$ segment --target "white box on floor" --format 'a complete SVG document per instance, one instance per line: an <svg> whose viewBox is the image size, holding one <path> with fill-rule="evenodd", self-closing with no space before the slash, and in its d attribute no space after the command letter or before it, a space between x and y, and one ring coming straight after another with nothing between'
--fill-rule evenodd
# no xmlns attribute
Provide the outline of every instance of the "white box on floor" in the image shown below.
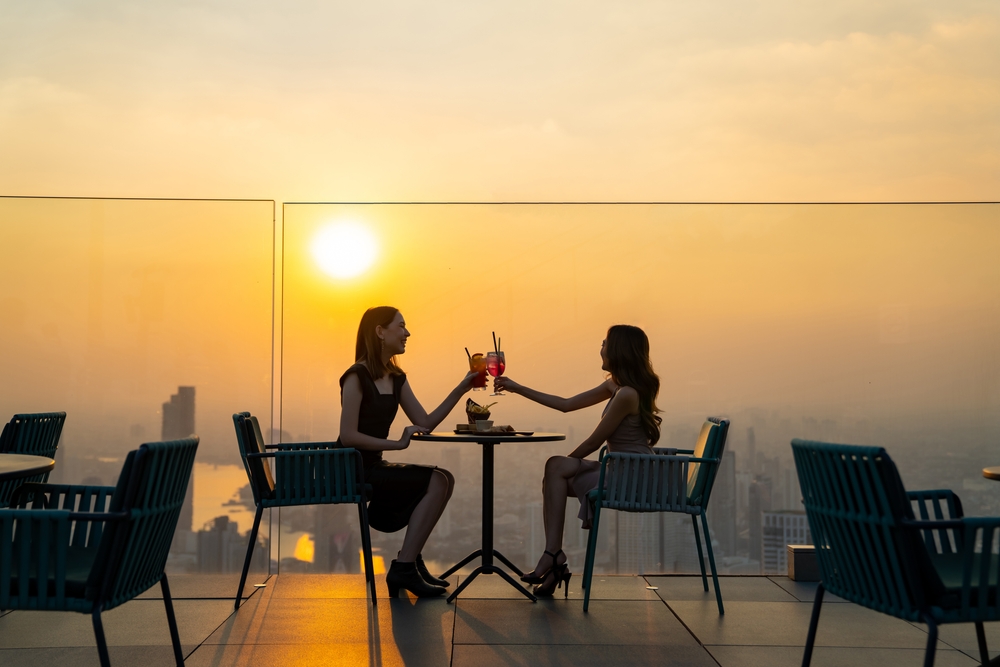
<svg viewBox="0 0 1000 667"><path fill-rule="evenodd" d="M816 582L821 581L815 549L814 545L787 545L788 576L791 580L803 582Z"/></svg>

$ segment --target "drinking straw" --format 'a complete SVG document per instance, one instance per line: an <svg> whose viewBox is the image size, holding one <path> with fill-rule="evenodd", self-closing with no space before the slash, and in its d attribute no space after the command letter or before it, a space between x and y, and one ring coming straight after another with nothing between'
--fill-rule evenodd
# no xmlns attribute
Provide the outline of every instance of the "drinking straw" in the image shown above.
<svg viewBox="0 0 1000 667"><path fill-rule="evenodd" d="M471 356L472 356L469 352L467 347L465 347L465 350L467 354L470 361L471 363Z"/></svg>
<svg viewBox="0 0 1000 667"><path fill-rule="evenodd" d="M499 353L499 349L495 332L492 332L493 336L495 351L495 352Z"/></svg>
<svg viewBox="0 0 1000 667"><path fill-rule="evenodd" d="M499 348L501 345L501 338L498 338L497 341L497 351L499 354Z"/></svg>

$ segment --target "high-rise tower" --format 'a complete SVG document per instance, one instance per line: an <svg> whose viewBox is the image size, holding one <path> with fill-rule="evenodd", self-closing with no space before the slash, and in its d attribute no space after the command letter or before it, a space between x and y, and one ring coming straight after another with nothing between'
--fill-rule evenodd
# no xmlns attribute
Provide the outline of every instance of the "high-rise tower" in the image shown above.
<svg viewBox="0 0 1000 667"><path fill-rule="evenodd" d="M162 404L162 424L161 439L165 441L185 438L195 433L195 387L179 386L176 394L172 395L169 402ZM177 524L177 530L193 531L193 478L188 483L185 498Z"/></svg>

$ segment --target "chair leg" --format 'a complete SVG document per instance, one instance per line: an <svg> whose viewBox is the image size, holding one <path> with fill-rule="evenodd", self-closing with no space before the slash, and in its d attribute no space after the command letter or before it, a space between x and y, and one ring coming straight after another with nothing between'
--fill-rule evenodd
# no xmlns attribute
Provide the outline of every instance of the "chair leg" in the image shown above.
<svg viewBox="0 0 1000 667"><path fill-rule="evenodd" d="M367 507L363 499L358 503L359 511L359 520L361 533L362 547L364 558L366 580L370 588L371 601L373 605L377 605L376 582L374 571L372 549L370 534L370 528L367 515Z"/></svg>
<svg viewBox="0 0 1000 667"><path fill-rule="evenodd" d="M584 612L588 612L592 583L592 575L596 558L596 547L598 535L601 506L599 501L595 506L592 524L588 540L588 547L583 579L583 583L585 595L583 608Z"/></svg>
<svg viewBox="0 0 1000 667"><path fill-rule="evenodd" d="M814 643L825 589L822 582L818 585L815 597L803 658L802 667L809 667L811 660Z"/></svg>
<svg viewBox="0 0 1000 667"><path fill-rule="evenodd" d="M697 549L699 566L700 566L703 583L704 591L709 591L705 568L703 551L702 549L699 529L696 516L692 514L691 516L693 523ZM706 538L708 538L707 531L706 532Z"/></svg>
<svg viewBox="0 0 1000 667"><path fill-rule="evenodd" d="M717 572L707 519L706 513L702 510L701 514L702 524L704 529L706 545L711 572L720 615L724 615L724 608L718 579Z"/></svg>
<svg viewBox="0 0 1000 667"><path fill-rule="evenodd" d="M184 667L184 658L181 646L179 635L166 573L164 573L161 580L161 588L163 595L174 654L177 667Z"/></svg>
<svg viewBox="0 0 1000 667"><path fill-rule="evenodd" d="M110 667L110 661L101 616L101 606L96 606L92 612L92 619L98 651L100 663L102 667Z"/></svg>
<svg viewBox="0 0 1000 667"><path fill-rule="evenodd" d="M924 614L923 619L928 627L928 639L925 654L924 667L933 667L935 656L938 630L937 625L929 615ZM977 624L980 628L982 624ZM977 626L977 636L979 628Z"/></svg>
<svg viewBox="0 0 1000 667"><path fill-rule="evenodd" d="M241 602L243 589L245 585L255 546L262 514L264 509L262 505L258 505L253 526L249 538L248 546L244 564L238 589L236 595L234 608L239 609Z"/></svg>
<svg viewBox="0 0 1000 667"><path fill-rule="evenodd" d="M990 664L990 659L982 621L975 624L978 644L980 655L981 663L984 667Z"/></svg>

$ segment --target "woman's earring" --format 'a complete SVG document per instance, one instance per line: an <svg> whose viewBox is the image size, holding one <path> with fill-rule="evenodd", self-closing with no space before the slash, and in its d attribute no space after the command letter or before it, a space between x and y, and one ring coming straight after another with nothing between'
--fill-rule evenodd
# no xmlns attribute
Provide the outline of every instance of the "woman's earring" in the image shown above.
<svg viewBox="0 0 1000 667"><path fill-rule="evenodd" d="M384 339L382 338L380 338L380 349L383 353L384 351Z"/></svg>

